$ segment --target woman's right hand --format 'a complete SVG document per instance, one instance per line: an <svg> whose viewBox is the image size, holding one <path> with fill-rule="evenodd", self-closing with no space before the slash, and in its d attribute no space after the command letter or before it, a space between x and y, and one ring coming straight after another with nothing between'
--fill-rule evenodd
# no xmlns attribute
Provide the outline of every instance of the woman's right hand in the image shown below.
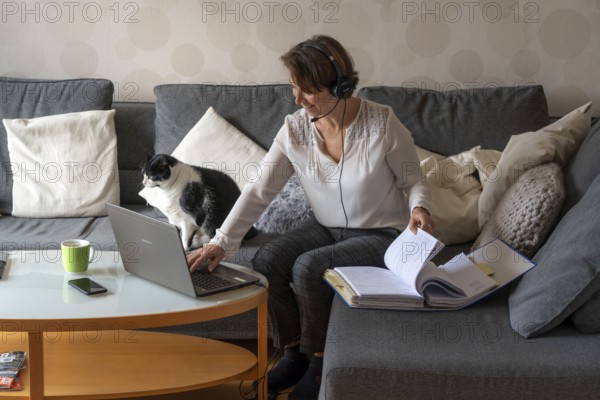
<svg viewBox="0 0 600 400"><path fill-rule="evenodd" d="M217 267L220 262L224 257L225 253L224 249L217 245L216 244L206 243L203 247L199 248L188 254L187 259L188 265L190 269L190 272L194 272L203 265L206 261L210 261L210 264L208 266L208 271L211 272Z"/></svg>

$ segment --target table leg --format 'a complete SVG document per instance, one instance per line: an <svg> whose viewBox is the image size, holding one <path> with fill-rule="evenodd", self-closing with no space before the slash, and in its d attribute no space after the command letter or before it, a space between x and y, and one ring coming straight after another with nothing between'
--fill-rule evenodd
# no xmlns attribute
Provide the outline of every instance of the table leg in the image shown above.
<svg viewBox="0 0 600 400"><path fill-rule="evenodd" d="M267 400L267 380L266 373L268 358L268 337L267 314L267 304L266 302L258 306L258 338L257 361L258 379L257 396L257 400Z"/></svg>
<svg viewBox="0 0 600 400"><path fill-rule="evenodd" d="M31 331L27 332L28 342L28 362L30 394L30 400L44 400L44 383L43 360L43 332L39 331Z"/></svg>

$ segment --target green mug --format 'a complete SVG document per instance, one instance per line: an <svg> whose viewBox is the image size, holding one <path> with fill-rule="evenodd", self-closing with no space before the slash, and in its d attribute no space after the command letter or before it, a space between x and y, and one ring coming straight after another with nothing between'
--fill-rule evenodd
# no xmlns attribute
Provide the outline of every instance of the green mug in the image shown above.
<svg viewBox="0 0 600 400"><path fill-rule="evenodd" d="M61 251L64 270L68 273L82 273L87 271L89 263L94 257L94 250L91 246L89 241L80 239L70 239L62 242L61 245Z"/></svg>

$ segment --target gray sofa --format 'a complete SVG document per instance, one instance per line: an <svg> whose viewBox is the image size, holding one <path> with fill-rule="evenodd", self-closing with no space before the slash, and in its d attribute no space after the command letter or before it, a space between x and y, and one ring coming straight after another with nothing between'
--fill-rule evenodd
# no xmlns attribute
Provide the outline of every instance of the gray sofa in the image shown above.
<svg viewBox="0 0 600 400"><path fill-rule="evenodd" d="M600 393L600 336L598 328L600 279L597 244L600 238L597 228L587 227L577 219L598 215L599 164L596 159L600 151L600 124L595 120L591 131L563 170L566 195L559 221L535 259L540 264L521 281L463 310L448 312L410 312L351 309L336 296L334 300L326 348L320 399L422 399L443 396L450 399L472 399L481 397L497 399L593 399ZM265 149L269 147L285 116L297 109L287 85L162 85L155 89L156 103L112 103L112 84L105 80L38 81L0 78L0 118L32 117L95 109L115 109L121 201L124 206L158 218L163 217L137 194L141 188L141 168L148 152L170 153L210 106L229 122ZM400 119L411 130L417 146L448 156L478 146L502 151L512 135L539 129L550 122L543 90L540 86L473 89L439 92L407 88L365 87L358 92L358 96L391 105ZM12 217L11 171L4 127L0 125L0 214L0 242L3 250L57 248L61 240L76 237L89 239L98 249L113 250L117 247L106 217L32 219ZM544 332L525 339L516 317L528 318L527 312L536 311L518 309L525 291L544 279L545 263L562 265L564 271L585 270L586 285ZM227 339L251 338L255 335L254 312L212 323L171 327L170 331ZM248 241L230 261L249 266L256 248L279 232L269 232ZM468 251L473 243L462 243L446 247L435 261L442 262L461 251ZM547 291L555 297L562 293L560 287ZM577 235L579 244L567 242L572 233ZM567 276L558 281L566 284Z"/></svg>

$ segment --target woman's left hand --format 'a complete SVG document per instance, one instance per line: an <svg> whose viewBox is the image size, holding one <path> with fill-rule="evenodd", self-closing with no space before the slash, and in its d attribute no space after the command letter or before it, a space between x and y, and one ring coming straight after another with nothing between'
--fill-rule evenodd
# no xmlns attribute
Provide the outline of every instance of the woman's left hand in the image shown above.
<svg viewBox="0 0 600 400"><path fill-rule="evenodd" d="M428 210L422 207L415 207L412 212L409 224L409 228L413 234L416 234L417 228L421 228L421 229L430 233L433 229L435 225Z"/></svg>

